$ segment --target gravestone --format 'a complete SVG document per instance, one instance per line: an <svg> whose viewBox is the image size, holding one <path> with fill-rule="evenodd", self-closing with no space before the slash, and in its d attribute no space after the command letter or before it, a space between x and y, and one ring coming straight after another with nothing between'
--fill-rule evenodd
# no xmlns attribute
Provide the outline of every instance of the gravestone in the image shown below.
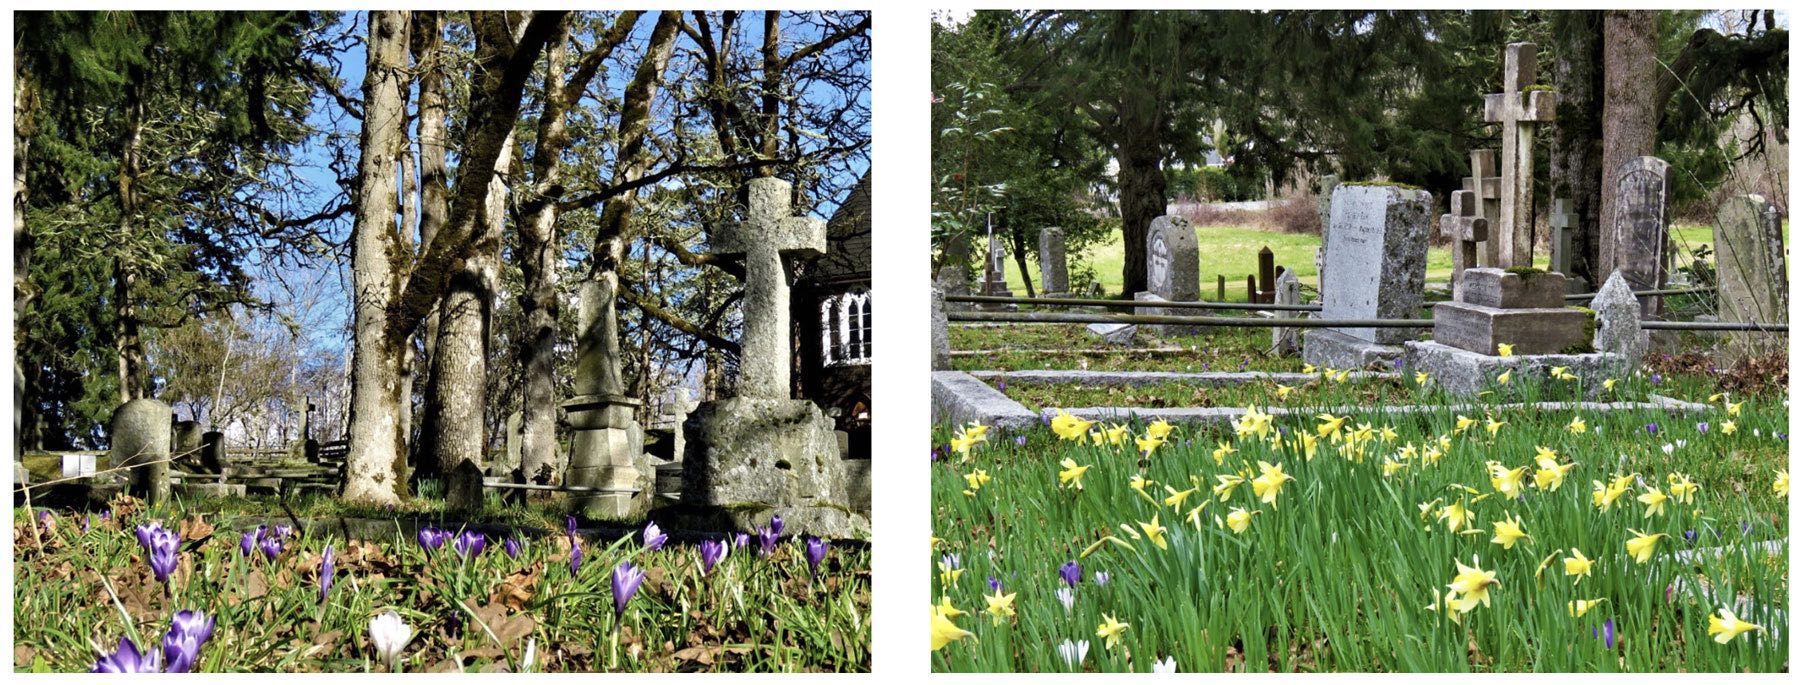
<svg viewBox="0 0 1800 685"><path fill-rule="evenodd" d="M1464 271L1477 266L1480 244L1488 239L1488 220L1478 214L1479 200L1473 191L1454 191L1451 195L1450 212L1440 217L1440 231L1450 241L1453 261L1452 290L1459 300Z"/></svg>
<svg viewBox="0 0 1800 685"><path fill-rule="evenodd" d="M1759 195L1740 195L1725 202L1719 211L1718 225L1714 227L1714 247L1717 266L1719 314L1726 321L1782 323L1787 321L1787 275L1779 209ZM1730 334L1724 352L1729 360L1776 351L1786 346L1786 336L1749 332Z"/></svg>
<svg viewBox="0 0 1800 685"><path fill-rule="evenodd" d="M1320 178L1319 193L1316 199L1316 208L1319 218L1321 242L1321 247L1315 254L1315 264L1316 272L1322 281L1326 266L1326 255L1323 247L1329 235L1330 223L1331 197L1335 189L1340 183L1340 177L1335 174L1327 174Z"/></svg>
<svg viewBox="0 0 1800 685"><path fill-rule="evenodd" d="M985 264L983 295L1002 297L1012 297L1012 293L1006 284L1006 268L1007 252L1005 242L1002 236L990 233L988 243L987 258Z"/></svg>
<svg viewBox="0 0 1800 685"><path fill-rule="evenodd" d="M957 233L946 237L942 257L935 280L936 284L947 296L965 296L971 294L970 285L968 240L965 234ZM949 310L960 310L968 308L967 303L946 303Z"/></svg>
<svg viewBox="0 0 1800 685"><path fill-rule="evenodd" d="M1155 218L1146 234L1146 282L1149 293L1165 301L1188 302L1200 300L1199 261L1197 237L1189 221L1181 217L1165 215ZM1149 328L1154 332L1165 335L1192 335L1204 331L1205 327L1188 325L1153 325ZM1186 310L1151 307L1138 307L1137 313L1145 315L1182 315ZM1138 295L1139 300L1148 299Z"/></svg>
<svg viewBox="0 0 1800 685"><path fill-rule="evenodd" d="M1270 355L1278 357L1292 357L1300 352L1300 328L1272 328ZM1274 304L1300 304L1300 284L1293 271L1287 270L1275 279ZM1295 318L1303 316L1303 312L1287 310L1278 310L1273 313L1276 318Z"/></svg>
<svg viewBox="0 0 1800 685"><path fill-rule="evenodd" d="M135 399L120 405L109 420L109 434L111 443L110 466L115 468L131 466L129 481L132 494L144 498L153 507L167 500L170 492L169 465L171 442L172 414L167 404L151 399Z"/></svg>
<svg viewBox="0 0 1800 685"><path fill-rule="evenodd" d="M1101 339L1103 343L1119 345L1129 345L1134 342L1138 329L1137 324L1115 323L1092 323L1087 326L1087 331L1092 335Z"/></svg>
<svg viewBox="0 0 1800 685"><path fill-rule="evenodd" d="M171 450L173 455L184 460L193 460L197 457L203 431L198 421L176 421L172 427L172 441Z"/></svg>
<svg viewBox="0 0 1800 685"><path fill-rule="evenodd" d="M1433 307L1433 340L1441 344L1485 355L1496 355L1501 344L1511 345L1516 355L1558 354L1586 345L1585 330L1588 315L1577 309L1564 307L1566 281L1562 274L1535 270L1510 269L1506 270L1482 267L1465 271L1456 301L1439 303Z"/></svg>
<svg viewBox="0 0 1800 685"><path fill-rule="evenodd" d="M931 370L948 370L950 366L950 346L948 338L948 323L943 289L934 283L931 289Z"/></svg>
<svg viewBox="0 0 1800 685"><path fill-rule="evenodd" d="M210 474L224 474L227 466L225 435L222 431L205 431L200 437L199 458L202 472Z"/></svg>
<svg viewBox="0 0 1800 685"><path fill-rule="evenodd" d="M1668 163L1660 158L1645 156L1628 161L1621 167L1617 182L1616 212L1611 221L1608 239L1612 244L1613 268L1620 271L1632 291L1663 288L1668 262ZM1655 319L1660 311L1660 298L1646 297L1639 300L1640 310L1646 319Z"/></svg>
<svg viewBox="0 0 1800 685"><path fill-rule="evenodd" d="M635 521L643 516L654 494L653 476L639 468L643 455L643 430L635 418L642 402L627 394L622 380L616 302L619 285L617 272L605 271L580 283L574 395L561 404L572 432L564 484L600 491L575 493L568 498L571 509L591 519L610 521ZM746 289L746 307L754 295Z"/></svg>
<svg viewBox="0 0 1800 685"><path fill-rule="evenodd" d="M1331 268L1321 283L1322 319L1413 319L1422 301L1432 200L1428 192L1391 185L1346 183L1334 192L1331 223L1333 227L1326 249ZM1312 364L1337 368L1365 368L1373 364L1386 365L1402 353L1397 344L1414 336L1412 330L1395 328L1341 327L1309 330L1304 334L1303 359Z"/></svg>
<svg viewBox="0 0 1800 685"><path fill-rule="evenodd" d="M1041 230L1039 238L1039 254L1041 291L1045 297L1065 297L1069 291L1069 283L1065 236L1063 230L1057 227L1051 227Z"/></svg>
<svg viewBox="0 0 1800 685"><path fill-rule="evenodd" d="M1498 219L1490 224L1490 239L1498 241L1499 268L1530 267L1533 262L1531 232L1535 222L1532 211L1534 157L1533 135L1537 123L1555 121L1556 92L1535 85L1537 68L1536 47L1531 43L1513 43L1506 46L1504 56L1503 92L1485 95L1485 121L1500 124L1502 129L1500 206Z"/></svg>
<svg viewBox="0 0 1800 685"><path fill-rule="evenodd" d="M1589 304L1595 318L1593 345L1596 351L1617 354L1623 357L1631 367L1635 368L1649 347L1648 335L1641 327L1641 312L1637 301L1621 272L1614 270Z"/></svg>
<svg viewBox="0 0 1800 685"><path fill-rule="evenodd" d="M1462 189L1473 193L1476 200L1476 215L1487 220L1489 227L1487 233L1491 238L1493 225L1498 221L1502 180L1496 167L1496 151L1492 149L1477 149L1470 151L1471 176L1462 178ZM1477 259L1470 265L1495 266L1499 264L1499 241L1484 238L1480 242L1477 252Z"/></svg>
<svg viewBox="0 0 1800 685"><path fill-rule="evenodd" d="M685 422L686 448L680 509L683 525L712 530L753 530L778 514L792 530L827 537L855 536L867 531L867 521L848 506L833 422L811 400L791 399L787 370L791 361L785 255L822 255L826 250L826 222L812 217L790 216L790 183L776 178L751 179L744 217L715 239L715 249L722 254L746 254L743 340L737 396L700 404Z"/></svg>
<svg viewBox="0 0 1800 685"><path fill-rule="evenodd" d="M505 425L505 457L502 463L490 464L490 471L493 475L501 477L510 477L513 472L521 467L522 463L523 437L523 412L513 412L508 415Z"/></svg>
<svg viewBox="0 0 1800 685"><path fill-rule="evenodd" d="M1552 203L1552 210L1550 216L1551 242L1550 271L1565 274L1568 280L1568 289L1570 294L1578 294L1590 292L1590 285L1583 278L1571 274L1574 258L1578 250L1575 240L1579 216L1570 211L1568 198L1555 198Z"/></svg>

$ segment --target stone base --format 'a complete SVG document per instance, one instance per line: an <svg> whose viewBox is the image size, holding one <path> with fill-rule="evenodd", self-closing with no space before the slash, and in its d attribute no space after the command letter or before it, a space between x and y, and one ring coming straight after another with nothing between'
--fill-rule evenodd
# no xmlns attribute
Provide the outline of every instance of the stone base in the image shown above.
<svg viewBox="0 0 1800 685"><path fill-rule="evenodd" d="M648 511L654 488L654 473L645 473L640 466L647 457L643 454L643 432L634 421L628 421L621 427L575 430L573 437L565 483L574 486L616 489L620 492L592 493L571 493L569 499L570 508L590 520L608 521L638 521Z"/></svg>
<svg viewBox="0 0 1800 685"><path fill-rule="evenodd" d="M1158 324L1144 326L1153 334L1162 336L1181 335L1199 335L1207 332L1210 327L1193 325L1166 325ZM1134 314L1146 316L1172 316L1195 315L1198 310L1147 306L1134 308ZM1142 302L1165 302L1169 300L1151 292L1144 291L1134 294L1134 300Z"/></svg>
<svg viewBox="0 0 1800 685"><path fill-rule="evenodd" d="M1500 344L1511 344L1514 354L1525 355L1561 354L1589 351L1592 332L1588 327L1590 316L1585 311L1569 308L1528 308L1506 309L1456 302L1437 303L1433 309L1434 325L1432 339L1441 344L1485 355L1496 355Z"/></svg>
<svg viewBox="0 0 1800 685"><path fill-rule="evenodd" d="M1306 363L1322 367L1362 370L1373 367L1380 370L1392 369L1394 361L1402 357L1404 352L1400 346L1379 344L1328 328L1309 329L1303 334L1302 357Z"/></svg>
<svg viewBox="0 0 1800 685"><path fill-rule="evenodd" d="M656 511L656 518L665 528L706 533L753 532L767 525L772 517L778 515L783 518L783 538L811 535L828 539L849 539L868 540L871 536L871 525L867 516L839 508L815 506L793 507L760 507L750 506L733 508L703 507L682 504Z"/></svg>
<svg viewBox="0 0 1800 685"><path fill-rule="evenodd" d="M1133 343L1138 331L1138 326L1134 324L1121 324L1096 323L1089 324L1086 328L1090 335L1100 338L1104 343L1119 345L1129 345Z"/></svg>
<svg viewBox="0 0 1800 685"><path fill-rule="evenodd" d="M248 488L245 484L191 482L172 485L172 490L175 496L182 498L207 497L217 498L228 497L246 497Z"/></svg>
<svg viewBox="0 0 1800 685"><path fill-rule="evenodd" d="M965 424L970 421L981 421L996 433L1005 433L1038 427L1042 424L1040 418L989 384L965 372L957 371L938 371L932 373L931 403L933 423Z"/></svg>
<svg viewBox="0 0 1800 685"><path fill-rule="evenodd" d="M845 505L842 462L839 458L833 423L814 403L808 400L739 397L701 404L687 420L688 442L685 456L681 500L683 508L714 508L731 512L793 508L851 509Z"/></svg>
<svg viewBox="0 0 1800 685"><path fill-rule="evenodd" d="M1606 378L1623 378L1630 368L1622 355L1608 353L1517 355L1505 358L1473 352L1434 341L1410 341L1405 343L1405 365L1408 370L1429 373L1434 383L1453 395L1472 396L1490 387L1496 377L1510 369L1513 373L1510 383L1540 381L1549 377L1549 368L1566 366L1569 372L1579 377L1589 397L1596 396Z"/></svg>

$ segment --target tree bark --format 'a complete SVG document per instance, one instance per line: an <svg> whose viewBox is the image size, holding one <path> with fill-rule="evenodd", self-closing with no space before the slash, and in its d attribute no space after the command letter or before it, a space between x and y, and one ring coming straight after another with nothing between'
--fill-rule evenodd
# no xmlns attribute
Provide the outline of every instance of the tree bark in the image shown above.
<svg viewBox="0 0 1800 685"><path fill-rule="evenodd" d="M1602 124L1603 146L1600 216L1599 268L1596 272L1601 282L1620 265L1619 244L1612 225L1617 211L1618 174L1622 165L1633 158L1654 154L1659 116L1653 85L1657 82L1656 43L1656 11L1607 11L1605 15L1604 77L1605 83Z"/></svg>
<svg viewBox="0 0 1800 685"><path fill-rule="evenodd" d="M394 225L398 205L392 189L407 120L405 93L409 85L407 59L408 14L403 11L370 11L364 86L364 112L352 244L353 352L351 407L344 500L375 505L396 505L401 501L405 435L400 431L400 367L407 336L390 336L390 308L403 286L402 275L394 266L412 256Z"/></svg>
<svg viewBox="0 0 1800 685"><path fill-rule="evenodd" d="M1151 222L1167 212L1166 178L1160 165L1163 149L1160 105L1147 95L1128 93L1120 97L1116 156L1119 164L1119 200L1124 247L1123 294L1128 296L1147 289L1146 256L1145 241Z"/></svg>
<svg viewBox="0 0 1800 685"><path fill-rule="evenodd" d="M422 250L428 249L448 217L449 201L447 154L447 131L446 72L440 53L445 21L444 12L434 10L415 13L410 44L418 80L418 155L419 163L418 228L417 239ZM412 388L416 382L432 387L431 370L439 337L439 317L436 306L425 316L417 344L407 344L406 377L403 392L402 422L403 434L412 438ZM420 416L420 428L410 450L412 464L429 466L435 453L436 417L427 411ZM423 360L415 360L418 348L423 350Z"/></svg>
<svg viewBox="0 0 1800 685"><path fill-rule="evenodd" d="M1607 274L1598 273L1602 215L1600 209L1603 149L1601 134L1603 79L1603 11L1572 10L1554 13L1553 36L1556 58L1553 68L1557 99L1557 116L1552 131L1550 168L1551 198L1566 198L1570 213L1574 215L1568 275L1583 278L1594 288L1599 288Z"/></svg>
<svg viewBox="0 0 1800 685"><path fill-rule="evenodd" d="M120 404L148 396L148 376L135 290L137 270L127 249L136 242L133 238L139 205L137 184L143 172L141 156L145 109L141 89L132 85L125 89L124 101L121 106L125 113L116 189L119 212L117 230L120 252L114 259L115 350L117 355L119 400Z"/></svg>
<svg viewBox="0 0 1800 685"><path fill-rule="evenodd" d="M34 118L35 96L32 78L15 56L15 101L14 195L13 199L15 312L14 329L14 425L15 459L21 458L26 445L26 425L34 425L36 416L28 399L35 399L35 393L28 390L25 372L20 362L23 356L17 353L24 339L23 317L36 292L28 276L33 242L28 232L25 217L28 206L27 166L30 142L35 132Z"/></svg>

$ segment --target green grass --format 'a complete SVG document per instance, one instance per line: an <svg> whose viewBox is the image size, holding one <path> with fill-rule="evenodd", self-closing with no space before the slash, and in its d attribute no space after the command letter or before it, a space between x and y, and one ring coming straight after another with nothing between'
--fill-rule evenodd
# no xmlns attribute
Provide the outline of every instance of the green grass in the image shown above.
<svg viewBox="0 0 1800 685"><path fill-rule="evenodd" d="M1193 372L1214 371L1299 371L1303 364L1299 359L1267 357L1270 333L1264 328L1217 328L1210 334L1159 338L1140 332L1138 348L1181 346L1185 351L1178 355L1154 354L1130 347L1105 345L1078 324L1036 324L997 326L950 326L951 350L988 350L993 354L951 357L954 370L1047 369L1079 369L1121 371L1147 370ZM1085 349L1091 354L1048 356L1034 352L1049 349Z"/></svg>
<svg viewBox="0 0 1800 685"><path fill-rule="evenodd" d="M128 499L115 501L111 520L78 512L53 512L49 523L34 525L34 512L15 508L14 542L15 667L21 671L86 671L96 662L95 646L114 647L123 636L142 646L158 645L175 610L196 609L217 620L214 634L202 649L196 671L317 672L382 671L386 666L371 657L370 618L393 609L416 631L402 655L404 671L516 671L530 641L535 641L534 671L866 671L870 666L870 551L864 546L833 545L814 577L798 539L784 540L765 558L751 545L732 551L711 573L703 573L695 546L673 542L652 552L634 535L611 541L584 541L580 572L571 574L569 539L557 528L548 537L522 537L524 550L515 560L502 551L502 538L489 537L487 551L467 562L448 545L429 555L397 525L392 536L347 541L324 529L292 537L275 559L240 555L238 531L212 525L258 509L245 501L201 502L146 512ZM181 531L184 543L177 569L166 585L153 578L132 531L136 525L155 521ZM647 578L618 621L614 619L611 573L626 560L646 570ZM320 554L328 543L335 549L335 584L321 602L319 583ZM275 511L265 500L260 513Z"/></svg>
<svg viewBox="0 0 1800 685"><path fill-rule="evenodd" d="M1391 417L1352 414L1336 436L1367 426L1367 437L1350 446L1341 438L1322 438L1310 458L1294 435L1316 435L1319 418L1280 418L1263 434L1220 428L1180 428L1146 459L1135 447L1062 441L1048 427L994 439L932 465L933 599L967 612L953 623L973 634L932 653L937 671L1149 671L1155 661L1173 657L1181 671L1628 671L1779 671L1787 666L1788 557L1746 550L1678 562L1673 552L1697 546L1684 537L1692 529L1701 546L1788 538L1786 503L1770 486L1786 462L1788 414L1780 396L1743 397L1742 414L1681 415L1644 411L1580 415L1589 428L1580 434L1568 428L1576 413L1533 410L1471 412L1476 424L1458 431L1453 412ZM1488 605L1474 607L1456 623L1430 606L1457 574L1459 561L1497 574ZM1708 638L1708 618L1721 608L1712 597L1752 601L1741 617L1764 627L1721 646ZM1259 476L1259 462L1278 464L1292 477L1269 503L1258 500L1248 482L1229 495L1213 493L1219 475ZM1701 486L1690 505L1670 500L1664 513L1651 517L1636 498L1655 485L1667 493L1670 474L1683 474ZM1531 473L1540 446L1577 465L1557 491L1534 487ZM1642 477L1605 512L1593 503L1590 482L1633 473ZM1527 473L1519 497L1498 495L1486 461ZM1645 564L1627 556L1628 528L1666 536ZM1454 503L1468 508L1480 533L1452 532L1433 516ZM1508 549L1492 542L1495 521L1516 516L1531 537ZM1058 598L1060 566L1073 560L1085 570L1067 610ZM1659 390L1704 400L1708 379L1668 379ZM1577 548L1597 563L1577 584L1559 562ZM1085 661L1072 667L1057 653L1065 639L1092 643ZM1108 615L1130 625L1111 649L1095 633ZM1088 467L1079 490L1058 484L1064 459ZM1252 513L1249 529L1236 534L1221 522L1236 507ZM1164 550L1146 537L1141 524L1154 521L1167 528ZM989 598L1011 593L1014 615L989 613ZM1583 617L1571 617L1565 607L1573 600L1604 600ZM950 554L964 571L956 578L938 572ZM1597 634L1610 619L1617 636L1611 645ZM934 441L948 443L952 427L937 426ZM1179 505L1165 498L1196 487ZM1431 446L1442 450L1436 462L1422 455ZM1214 460L1221 443L1237 450ZM1487 420L1505 422L1490 435Z"/></svg>

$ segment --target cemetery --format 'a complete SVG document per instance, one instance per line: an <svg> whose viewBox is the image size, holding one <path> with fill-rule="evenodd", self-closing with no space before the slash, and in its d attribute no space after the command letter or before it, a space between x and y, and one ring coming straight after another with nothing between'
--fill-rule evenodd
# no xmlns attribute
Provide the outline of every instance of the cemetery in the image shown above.
<svg viewBox="0 0 1800 685"><path fill-rule="evenodd" d="M872 668L870 14L866 12L419 11L334 12L20 12L15 77L14 665L19 672L861 672Z"/></svg>
<svg viewBox="0 0 1800 685"><path fill-rule="evenodd" d="M990 11L938 15L933 26L932 668L947 672L1786 672L1789 606L1786 99L1786 65L1746 55L1786 55L1786 21L1757 11L1358 12Z"/></svg>

